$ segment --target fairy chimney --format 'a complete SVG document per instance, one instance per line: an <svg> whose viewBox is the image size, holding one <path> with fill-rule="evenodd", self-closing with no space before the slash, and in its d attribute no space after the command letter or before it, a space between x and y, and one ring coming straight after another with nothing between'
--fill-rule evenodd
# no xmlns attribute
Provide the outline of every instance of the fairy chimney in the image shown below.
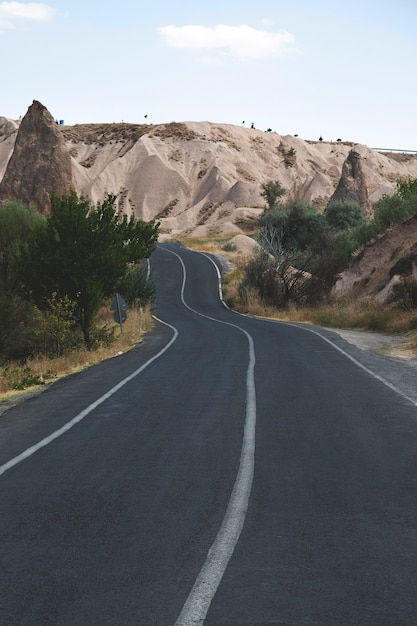
<svg viewBox="0 0 417 626"><path fill-rule="evenodd" d="M328 205L335 201L353 201L359 204L367 212L370 206L365 175L363 171L361 160L361 156L356 150L351 150L348 155L343 165L341 177L335 191L330 199Z"/></svg>
<svg viewBox="0 0 417 626"><path fill-rule="evenodd" d="M50 194L62 195L70 192L74 187L70 154L66 146L62 132L54 119L47 109L39 102L34 100L21 122L17 135L14 149L9 161L3 178L0 184L0 201L15 200L19 201L26 205L34 206L38 212L49 213L51 204Z"/></svg>

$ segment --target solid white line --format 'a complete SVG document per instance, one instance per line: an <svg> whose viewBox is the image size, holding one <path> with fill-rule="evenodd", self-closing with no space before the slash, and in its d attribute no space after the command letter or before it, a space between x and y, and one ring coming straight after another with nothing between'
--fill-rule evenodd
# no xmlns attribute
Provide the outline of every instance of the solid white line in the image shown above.
<svg viewBox="0 0 417 626"><path fill-rule="evenodd" d="M246 377L246 413L242 446L241 451L239 469L222 524L212 545L191 591L174 626L193 626L203 624L211 603L223 576L241 533L246 516L253 480L255 452L256 428L256 396L254 375L255 363L255 354L253 338L240 326L211 317L196 311L185 302L184 295L186 280L186 269L182 258L172 250L163 249L179 258L183 271L183 278L181 292L181 300L185 307L194 313L205 318L237 329L246 336L249 346L249 360ZM215 266L218 272L216 264L208 257ZM221 301L221 290L219 291Z"/></svg>
<svg viewBox="0 0 417 626"><path fill-rule="evenodd" d="M74 426L80 422L89 414L118 391L125 385L141 373L153 362L161 356L168 350L178 337L178 332L176 328L154 316L157 321L169 327L174 331L174 335L165 347L136 370L130 375L121 381L102 396L90 405L71 420L54 432L12 459L0 466L0 476L8 470L15 466L68 431Z"/></svg>
<svg viewBox="0 0 417 626"><path fill-rule="evenodd" d="M405 399L415 406L417 406L417 401L416 401L405 394L394 385L378 374L374 372L352 356L332 341L317 331L313 329L295 324L284 322L284 324L312 333L318 336L333 347L365 372ZM277 323L283 323L281 322L274 322Z"/></svg>
<svg viewBox="0 0 417 626"><path fill-rule="evenodd" d="M240 463L238 474L222 525L209 551L205 562L174 626L202 626L212 601L226 569L242 530L246 515L253 478L254 466L256 411L256 402L254 376L255 356L252 337L242 328L237 325L219 320L196 311L185 302L184 295L186 280L186 270L182 258L173 251L164 249L179 258L183 271L183 280L181 292L181 299L185 307L202 317L237 328L248 337L250 357L247 373L247 406L245 426ZM333 347L360 368L395 392L411 402L416 407L416 402L404 394L382 377L372 371L326 337L312 329L299 325L262 318L262 321L284 324L315 334ZM221 284L221 276L217 265L209 255L200 253L212 262L216 269L219 281L219 294L221 302L228 308L223 299ZM246 317L252 317L247 315L235 312Z"/></svg>
<svg viewBox="0 0 417 626"><path fill-rule="evenodd" d="M200 254L208 259L213 265L215 269L217 275L218 281L218 287L219 297L222 304L228 309L229 309L228 305L225 302L223 297L222 284L221 274L217 264L215 262L212 257L205 253L202 252L198 254Z"/></svg>
<svg viewBox="0 0 417 626"><path fill-rule="evenodd" d="M318 336L342 354L348 359L372 377L377 380L415 406L417 406L417 401L413 399L404 393L394 385L378 374L374 372L352 356L328 338L323 335L318 331L307 327L289 322L284 322L263 318L256 317L236 311L231 311L239 315L271 323L291 326L300 330L312 333ZM226 308L230 309L224 301L223 298L221 282L221 275L217 265L211 257L205 253L201 253L212 262L216 269L219 282L219 289L220 299Z"/></svg>

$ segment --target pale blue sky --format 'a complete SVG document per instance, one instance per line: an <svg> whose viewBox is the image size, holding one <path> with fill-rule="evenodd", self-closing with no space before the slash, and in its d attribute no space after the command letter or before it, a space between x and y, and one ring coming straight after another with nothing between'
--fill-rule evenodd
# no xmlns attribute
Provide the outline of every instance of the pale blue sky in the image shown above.
<svg viewBox="0 0 417 626"><path fill-rule="evenodd" d="M417 150L417 6L414 0L355 0L347 1L307 0L214 0L202 3L186 0L120 1L50 0L43 2L4 2L0 2L0 115L12 118L23 116L33 99L40 100L54 116L68 124L91 122L145 122L159 123L174 121L206 121L249 125L253 122L261 131L270 128L281 134L297 134L303 139L349 140L375 147Z"/></svg>

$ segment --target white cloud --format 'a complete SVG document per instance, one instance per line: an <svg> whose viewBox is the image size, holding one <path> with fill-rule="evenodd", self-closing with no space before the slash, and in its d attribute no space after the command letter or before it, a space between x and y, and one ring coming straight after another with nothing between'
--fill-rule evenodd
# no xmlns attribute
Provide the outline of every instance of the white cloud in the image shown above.
<svg viewBox="0 0 417 626"><path fill-rule="evenodd" d="M211 28L197 25L188 25L180 27L170 25L159 29L160 33L169 47L200 50L205 49L222 49L227 51L233 56L243 59L258 59L272 56L276 56L295 51L294 38L291 34L285 31L273 32L266 30L255 29L246 25L235 26L219 25Z"/></svg>
<svg viewBox="0 0 417 626"><path fill-rule="evenodd" d="M12 1L10 2L0 2L0 30L13 29L18 21L47 21L53 18L56 12L56 10L43 3L25 3Z"/></svg>

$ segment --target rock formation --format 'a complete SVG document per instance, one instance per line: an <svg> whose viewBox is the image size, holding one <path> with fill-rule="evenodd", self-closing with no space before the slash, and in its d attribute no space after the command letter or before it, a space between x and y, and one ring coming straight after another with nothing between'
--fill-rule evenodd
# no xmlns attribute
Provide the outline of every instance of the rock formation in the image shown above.
<svg viewBox="0 0 417 626"><path fill-rule="evenodd" d="M74 188L71 160L64 138L55 121L46 108L39 101L33 101L26 114L22 120L18 130L12 154L6 168L4 176L0 184L0 201L11 200L18 200L25 204L34 206L39 212L48 212L50 208L50 194L62 195ZM10 136L11 126L3 126Z"/></svg>
<svg viewBox="0 0 417 626"><path fill-rule="evenodd" d="M330 199L329 204L335 201L352 201L357 203L364 209L365 213L369 214L370 206L368 190L366 178L362 166L362 156L353 148L349 153L342 167L342 175L334 193Z"/></svg>
<svg viewBox="0 0 417 626"><path fill-rule="evenodd" d="M117 194L118 210L146 220L156 219L161 221L161 239L189 235L197 236L242 234L253 229L265 203L261 195L261 184L278 179L286 191L284 200L296 198L324 210L337 188L343 199L354 199L362 204L375 202L384 194L394 193L396 179L417 178L417 155L380 153L353 142L317 142L239 126L206 122L173 122L165 124L86 124L71 126L58 125L40 103L35 102L21 122L0 118L0 173L2 197L36 205L40 211L48 210L49 192L64 193L73 185L76 192L89 198L94 203L102 200L106 192Z"/></svg>
<svg viewBox="0 0 417 626"><path fill-rule="evenodd" d="M397 227L388 231L374 242L367 245L353 265L340 274L334 288L334 295L339 296L349 295L357 298L368 296L375 298L377 302L382 302L389 296L392 286L402 279L408 276L416 276L417 254L417 213Z"/></svg>

